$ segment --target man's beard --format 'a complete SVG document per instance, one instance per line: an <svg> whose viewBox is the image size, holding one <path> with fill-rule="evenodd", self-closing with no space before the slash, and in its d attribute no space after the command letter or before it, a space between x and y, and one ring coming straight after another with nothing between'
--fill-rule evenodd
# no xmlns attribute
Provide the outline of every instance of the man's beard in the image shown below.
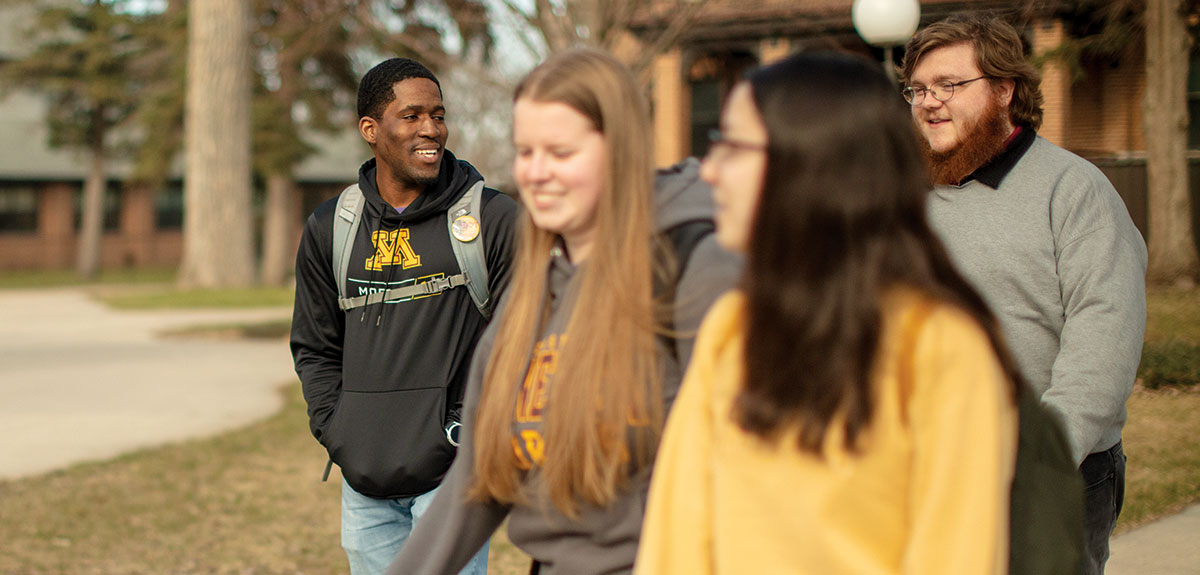
<svg viewBox="0 0 1200 575"><path fill-rule="evenodd" d="M1004 111L994 99L975 124L967 127L963 132L958 146L946 152L937 152L931 148L927 139L923 135L919 138L922 151L930 170L931 181L936 185L956 185L969 175L999 155L1005 148L1011 131Z"/></svg>

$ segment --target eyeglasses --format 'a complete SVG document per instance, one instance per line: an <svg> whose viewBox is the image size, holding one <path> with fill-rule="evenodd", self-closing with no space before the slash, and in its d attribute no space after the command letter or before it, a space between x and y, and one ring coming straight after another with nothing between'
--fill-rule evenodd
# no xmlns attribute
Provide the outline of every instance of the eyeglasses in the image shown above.
<svg viewBox="0 0 1200 575"><path fill-rule="evenodd" d="M958 82L954 82L944 81L935 83L927 88L923 87L906 86L902 91L902 95L907 102L914 106L923 104L926 94L931 95L934 99L940 102L948 102L954 95L956 87L965 85L972 82L989 77L985 75L975 78Z"/></svg>
<svg viewBox="0 0 1200 575"><path fill-rule="evenodd" d="M735 139L727 138L717 129L712 129L708 131L708 137L710 145L707 156L712 158L719 159L728 156L730 152L737 151L763 151L767 149L767 143L758 143Z"/></svg>

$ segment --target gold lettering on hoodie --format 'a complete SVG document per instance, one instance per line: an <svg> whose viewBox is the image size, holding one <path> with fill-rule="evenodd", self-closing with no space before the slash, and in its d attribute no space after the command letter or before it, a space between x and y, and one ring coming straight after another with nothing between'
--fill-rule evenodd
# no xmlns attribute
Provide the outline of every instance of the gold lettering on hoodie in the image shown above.
<svg viewBox="0 0 1200 575"><path fill-rule="evenodd" d="M543 410L545 406L549 379L556 372L560 347L565 339L557 335L551 335L535 345L526 376L519 391L514 415L517 423L534 423L543 421ZM513 447L521 467L527 469L533 465L540 465L544 458L545 443L540 431L535 429L521 429L518 437L513 438Z"/></svg>
<svg viewBox="0 0 1200 575"><path fill-rule="evenodd" d="M403 270L421 266L421 258L413 249L409 242L409 229L404 229L378 231L372 232L372 241L375 247L375 254L365 261L365 270L381 271L384 266L400 265Z"/></svg>

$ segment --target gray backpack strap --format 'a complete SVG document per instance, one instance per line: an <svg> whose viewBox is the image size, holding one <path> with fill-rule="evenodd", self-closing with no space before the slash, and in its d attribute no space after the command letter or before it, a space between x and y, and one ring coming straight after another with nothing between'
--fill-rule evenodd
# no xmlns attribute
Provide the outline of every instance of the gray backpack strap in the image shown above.
<svg viewBox="0 0 1200 575"><path fill-rule="evenodd" d="M333 240L332 263L339 296L339 306L343 309L348 309L344 303L349 264L356 234L358 229L364 202L364 197L358 186L354 184L343 190L339 196L333 222Z"/></svg>
<svg viewBox="0 0 1200 575"><path fill-rule="evenodd" d="M346 311L359 307L383 302L436 294L466 284L467 279L465 275L461 273L449 277L435 278L423 282L390 289L361 296L339 299L339 306Z"/></svg>
<svg viewBox="0 0 1200 575"><path fill-rule="evenodd" d="M484 252L482 236L482 201L484 182L480 179L447 211L447 222L452 248L461 270L466 277L465 284L477 308L486 319L490 319L492 310L488 285L488 274L486 256Z"/></svg>
<svg viewBox="0 0 1200 575"><path fill-rule="evenodd" d="M333 231L333 265L339 293L338 306L345 311L366 305L433 294L460 286L467 286L473 301L485 318L490 319L491 311L487 266L481 238L483 180L472 186L447 212L447 224L453 250L461 272L455 275L356 297L346 297L345 290L351 254L363 207L364 197L357 185L348 186L340 195L335 213Z"/></svg>

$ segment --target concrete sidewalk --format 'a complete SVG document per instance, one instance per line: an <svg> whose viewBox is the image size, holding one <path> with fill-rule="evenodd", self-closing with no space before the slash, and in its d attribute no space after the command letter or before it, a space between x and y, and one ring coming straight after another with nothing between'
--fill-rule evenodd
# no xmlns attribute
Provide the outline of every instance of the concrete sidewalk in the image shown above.
<svg viewBox="0 0 1200 575"><path fill-rule="evenodd" d="M296 381L286 340L266 341L161 338L156 335L165 330L188 326L289 318L290 308L199 311L113 311L91 300L82 289L59 288L43 290L0 291L0 419L8 431L0 446L0 478L13 478L42 473L82 461L99 460L140 448L207 435L256 421L280 408L279 387Z"/></svg>
<svg viewBox="0 0 1200 575"><path fill-rule="evenodd" d="M1194 505L1181 513L1163 519L1113 538L1111 542L1111 556L1106 569L1106 575L1200 575L1200 505Z"/></svg>

